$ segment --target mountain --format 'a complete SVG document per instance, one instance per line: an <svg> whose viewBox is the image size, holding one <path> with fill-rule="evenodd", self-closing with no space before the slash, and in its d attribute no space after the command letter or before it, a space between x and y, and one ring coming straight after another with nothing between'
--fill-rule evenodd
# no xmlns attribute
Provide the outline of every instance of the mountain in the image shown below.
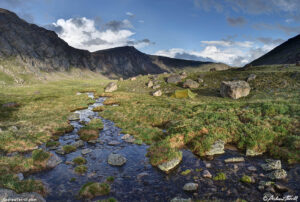
<svg viewBox="0 0 300 202"><path fill-rule="evenodd" d="M275 48L261 57L251 62L250 65L255 66L265 65L280 64L294 64L299 61L300 61L300 35L298 35L288 40Z"/></svg>
<svg viewBox="0 0 300 202"><path fill-rule="evenodd" d="M93 52L77 49L70 46L54 32L38 26L34 24L30 24L20 18L14 13L0 8L0 59L15 58L28 69L48 72L63 71L67 71L73 68L88 69L102 74L110 78L124 77L126 78L141 74L155 74L167 71L173 71L187 67L197 68L207 64L215 64L213 63L175 59L144 54L133 47L128 46L115 48ZM228 65L218 64L219 68L228 68Z"/></svg>

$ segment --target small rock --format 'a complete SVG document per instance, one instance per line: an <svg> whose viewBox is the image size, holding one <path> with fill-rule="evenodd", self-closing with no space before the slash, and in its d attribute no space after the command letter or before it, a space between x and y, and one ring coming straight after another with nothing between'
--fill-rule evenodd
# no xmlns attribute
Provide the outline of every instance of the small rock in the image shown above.
<svg viewBox="0 0 300 202"><path fill-rule="evenodd" d="M20 181L24 180L24 177L22 173L18 173L17 176Z"/></svg>
<svg viewBox="0 0 300 202"><path fill-rule="evenodd" d="M256 156L264 154L263 153L263 152L252 150L254 149L249 149L247 148L246 152L246 156Z"/></svg>
<svg viewBox="0 0 300 202"><path fill-rule="evenodd" d="M167 83L176 84L180 82L181 82L182 79L181 76L177 75L173 75L167 78Z"/></svg>
<svg viewBox="0 0 300 202"><path fill-rule="evenodd" d="M68 120L71 121L75 121L80 120L80 114L77 113L73 113L69 115Z"/></svg>
<svg viewBox="0 0 300 202"><path fill-rule="evenodd" d="M187 73L185 72L181 72L180 75L181 79L185 79L187 77Z"/></svg>
<svg viewBox="0 0 300 202"><path fill-rule="evenodd" d="M173 198L170 202L192 202L192 200L190 198L186 199L178 197Z"/></svg>
<svg viewBox="0 0 300 202"><path fill-rule="evenodd" d="M207 170L204 170L202 174L203 177L206 178L212 178L212 174Z"/></svg>
<svg viewBox="0 0 300 202"><path fill-rule="evenodd" d="M62 147L61 145L60 148L59 146L55 152L58 154L63 155L65 154L65 152Z"/></svg>
<svg viewBox="0 0 300 202"><path fill-rule="evenodd" d="M134 77L130 78L131 81L135 81L136 79L136 77Z"/></svg>
<svg viewBox="0 0 300 202"><path fill-rule="evenodd" d="M183 186L183 190L188 191L196 191L198 188L198 184L197 183L193 183L191 182L192 183L187 183Z"/></svg>
<svg viewBox="0 0 300 202"><path fill-rule="evenodd" d="M261 167L266 171L281 169L281 161L279 160L266 159L266 164L261 164Z"/></svg>
<svg viewBox="0 0 300 202"><path fill-rule="evenodd" d="M276 179L283 179L287 177L287 174L285 170L283 169L278 169L280 170L275 170L272 172L266 175L268 177L271 179L275 180Z"/></svg>
<svg viewBox="0 0 300 202"><path fill-rule="evenodd" d="M46 164L46 168L49 169L55 168L55 167L61 163L62 163L62 161L60 157L59 157L55 154L51 154L51 155Z"/></svg>
<svg viewBox="0 0 300 202"><path fill-rule="evenodd" d="M83 93L77 92L76 95L81 95Z"/></svg>
<svg viewBox="0 0 300 202"><path fill-rule="evenodd" d="M246 168L248 169L248 170L253 172L257 171L257 168L253 166L250 166Z"/></svg>
<svg viewBox="0 0 300 202"><path fill-rule="evenodd" d="M155 85L154 84L153 89L157 89L161 87L160 85Z"/></svg>
<svg viewBox="0 0 300 202"><path fill-rule="evenodd" d="M186 88L198 88L199 87L199 83L197 83L197 82L190 79L188 79L184 82L183 87Z"/></svg>
<svg viewBox="0 0 300 202"><path fill-rule="evenodd" d="M149 88L153 87L153 82L154 81L150 80L147 85L148 89Z"/></svg>
<svg viewBox="0 0 300 202"><path fill-rule="evenodd" d="M80 140L77 141L72 144L72 146L75 146L77 148L84 146L84 141Z"/></svg>
<svg viewBox="0 0 300 202"><path fill-rule="evenodd" d="M203 83L205 81L201 78L199 78L197 79L198 83Z"/></svg>
<svg viewBox="0 0 300 202"><path fill-rule="evenodd" d="M127 159L123 156L119 154L115 154L111 153L108 157L108 164L115 166L121 166L126 163Z"/></svg>
<svg viewBox="0 0 300 202"><path fill-rule="evenodd" d="M249 82L256 79L256 75L254 74L250 74L247 79L247 82Z"/></svg>
<svg viewBox="0 0 300 202"><path fill-rule="evenodd" d="M156 91L153 93L153 96L161 96L162 95L162 91L160 90Z"/></svg>
<svg viewBox="0 0 300 202"><path fill-rule="evenodd" d="M92 150L87 148L88 149L84 149L80 152L84 155L85 155L92 152Z"/></svg>
<svg viewBox="0 0 300 202"><path fill-rule="evenodd" d="M224 152L224 148L225 142L222 140L217 140L211 147L209 151L206 152L206 155L212 156L216 154L223 154Z"/></svg>
<svg viewBox="0 0 300 202"><path fill-rule="evenodd" d="M15 126L10 126L8 129L9 131L16 132L18 131L18 128Z"/></svg>
<svg viewBox="0 0 300 202"><path fill-rule="evenodd" d="M120 142L116 141L112 140L114 141L110 141L108 144L108 145L113 146L115 146L121 144Z"/></svg>
<svg viewBox="0 0 300 202"><path fill-rule="evenodd" d="M145 172L143 172L137 175L137 180L140 181L141 181L142 178L146 176L149 176L149 173Z"/></svg>
<svg viewBox="0 0 300 202"><path fill-rule="evenodd" d="M128 134L125 134L125 135L121 137L121 139L128 143L133 143L135 140L135 138Z"/></svg>
<svg viewBox="0 0 300 202"><path fill-rule="evenodd" d="M277 183L274 185L276 191L280 193L283 193L289 191L289 188L281 184Z"/></svg>
<svg viewBox="0 0 300 202"><path fill-rule="evenodd" d="M207 162L204 162L206 168L211 168L211 163Z"/></svg>
<svg viewBox="0 0 300 202"><path fill-rule="evenodd" d="M234 163L243 162L246 160L242 157L235 157L231 158L228 158L223 161L226 163Z"/></svg>
<svg viewBox="0 0 300 202"><path fill-rule="evenodd" d="M113 92L117 90L118 88L116 83L114 82L110 82L105 88L105 92Z"/></svg>
<svg viewBox="0 0 300 202"><path fill-rule="evenodd" d="M121 77L120 76L119 81L123 81L124 79Z"/></svg>

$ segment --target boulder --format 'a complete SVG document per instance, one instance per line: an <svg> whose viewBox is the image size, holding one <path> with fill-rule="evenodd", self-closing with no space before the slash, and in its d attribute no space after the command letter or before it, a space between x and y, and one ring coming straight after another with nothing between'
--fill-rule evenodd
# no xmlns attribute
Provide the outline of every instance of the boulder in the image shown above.
<svg viewBox="0 0 300 202"><path fill-rule="evenodd" d="M18 194L15 192L11 190L7 189L1 189L0 187L0 202L9 201L27 201L42 202L46 202L46 201L40 194L36 193L26 193Z"/></svg>
<svg viewBox="0 0 300 202"><path fill-rule="evenodd" d="M180 75L171 75L173 76L169 76L167 79L167 83L176 84L180 82L181 82L182 79Z"/></svg>
<svg viewBox="0 0 300 202"><path fill-rule="evenodd" d="M228 97L234 99L239 99L239 98L247 96L250 92L251 89L249 84L245 81L237 80L239 81L224 81L221 83L220 92L221 96L224 97Z"/></svg>
<svg viewBox="0 0 300 202"><path fill-rule="evenodd" d="M154 85L152 80L150 80L147 85L148 88L154 87L152 86Z"/></svg>
<svg viewBox="0 0 300 202"><path fill-rule="evenodd" d="M153 95L154 96L156 96L157 97L162 95L162 91L160 90L158 90L154 92Z"/></svg>
<svg viewBox="0 0 300 202"><path fill-rule="evenodd" d="M222 140L218 140L211 146L210 150L205 153L205 154L210 156L218 154L223 154L224 152L224 148L225 142Z"/></svg>
<svg viewBox="0 0 300 202"><path fill-rule="evenodd" d="M190 182L192 183L187 183L183 186L183 190L188 191L196 191L197 190L199 185L196 183L194 183Z"/></svg>
<svg viewBox="0 0 300 202"><path fill-rule="evenodd" d="M177 157L171 160L158 165L158 168L163 171L166 172L168 172L174 168L181 162L182 158L182 154L181 151L179 157Z"/></svg>
<svg viewBox="0 0 300 202"><path fill-rule="evenodd" d="M243 162L246 160L242 157L235 157L231 158L228 158L223 161L226 163L234 163Z"/></svg>
<svg viewBox="0 0 300 202"><path fill-rule="evenodd" d="M125 164L127 160L125 157L119 154L115 154L111 153L108 157L108 164L115 166L121 166Z"/></svg>
<svg viewBox="0 0 300 202"><path fill-rule="evenodd" d="M277 179L275 180L283 179L287 177L287 174L285 170L283 169L277 169L279 170L275 170L268 174L266 176L273 180Z"/></svg>
<svg viewBox="0 0 300 202"><path fill-rule="evenodd" d="M247 79L247 83L248 82L252 81L256 79L256 75L254 74L250 74Z"/></svg>
<svg viewBox="0 0 300 202"><path fill-rule="evenodd" d="M105 88L105 92L109 93L112 92L116 91L118 88L116 83L114 82L110 82Z"/></svg>
<svg viewBox="0 0 300 202"><path fill-rule="evenodd" d="M76 113L73 113L69 115L68 118L69 121L75 121L80 120L80 114Z"/></svg>
<svg viewBox="0 0 300 202"><path fill-rule="evenodd" d="M276 170L281 169L281 162L280 160L266 159L266 163L265 164L261 164L261 166L265 171Z"/></svg>
<svg viewBox="0 0 300 202"><path fill-rule="evenodd" d="M51 154L51 155L46 164L46 168L49 169L55 168L55 167L61 163L62 163L62 159L55 154Z"/></svg>
<svg viewBox="0 0 300 202"><path fill-rule="evenodd" d="M197 83L197 82L190 79L188 79L184 82L183 87L186 88L198 88L199 87L199 83Z"/></svg>

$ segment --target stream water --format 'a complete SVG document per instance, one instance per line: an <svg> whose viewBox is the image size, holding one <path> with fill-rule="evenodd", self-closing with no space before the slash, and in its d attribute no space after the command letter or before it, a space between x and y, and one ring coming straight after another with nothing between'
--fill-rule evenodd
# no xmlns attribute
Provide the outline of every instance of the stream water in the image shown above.
<svg viewBox="0 0 300 202"><path fill-rule="evenodd" d="M43 181L49 188L49 193L46 198L47 201L81 201L77 197L78 192L82 186L87 182L93 181L98 182L104 182L108 176L114 176L115 180L111 184L111 191L109 195L94 198L92 201L113 197L120 201L128 202L141 201L169 201L174 197L198 199L221 199L225 201L232 201L238 198L244 199L248 201L263 201L263 194L268 191L258 189L258 182L262 180L267 181L269 180L260 174L267 174L261 168L260 164L264 162L266 156L249 158L238 152L233 150L226 150L225 154L216 157L210 161L205 161L197 157L187 150L183 150L183 159L179 166L169 174L165 174L156 168L151 166L146 156L148 145L138 145L125 142L120 138L124 135L120 133L121 129L117 128L112 121L106 120L98 116L98 112L93 112L92 109L97 106L101 106L105 98L98 98L95 103L89 106L87 109L74 112L80 114L80 121L72 121L71 124L75 127L73 131L62 136L59 140L62 145L72 144L79 139L77 132L82 126L81 121L89 122L91 118L100 118L104 124L104 129L100 132L99 141L95 144L91 144L87 143L75 152L64 155L59 155L63 162L53 169L29 176ZM291 189L290 191L278 195L280 196L287 195L300 196L300 165L289 167L283 163L283 167L288 173L288 177L280 182ZM80 175L74 172L74 165L66 164L78 156L82 156L86 157L88 170L86 174ZM107 163L107 158L110 153L116 153L121 154L126 157L127 161L125 165L118 167L112 166ZM211 179L202 177L202 172L197 169L208 169L213 176L220 171L225 172L227 176L227 180L223 181L214 181ZM182 188L187 182L195 182L199 184L198 190L194 192L185 192ZM245 157L245 162L232 164L225 164L224 159L231 157L241 157ZM244 184L238 180L245 174L255 177L255 184ZM193 170L190 174L183 176L179 173L187 169ZM113 140L120 141L119 145L111 146L107 143ZM87 148L93 150L85 155L80 154L82 150ZM246 168L250 166L255 166L257 171L250 171ZM212 168L206 168L205 163L210 163ZM92 93L88 93L89 97L94 98ZM70 180L76 177L76 181Z"/></svg>

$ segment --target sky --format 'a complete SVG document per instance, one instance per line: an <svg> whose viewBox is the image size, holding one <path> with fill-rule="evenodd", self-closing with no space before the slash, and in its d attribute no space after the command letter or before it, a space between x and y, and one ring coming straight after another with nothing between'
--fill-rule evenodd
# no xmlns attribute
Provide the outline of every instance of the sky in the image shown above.
<svg viewBox="0 0 300 202"><path fill-rule="evenodd" d="M234 66L242 66L263 55L288 39L300 33L300 0L0 0L0 7L13 11L20 17L29 22L54 31L72 47L94 51L127 45L134 46L139 50L146 53L184 59L219 62Z"/></svg>

